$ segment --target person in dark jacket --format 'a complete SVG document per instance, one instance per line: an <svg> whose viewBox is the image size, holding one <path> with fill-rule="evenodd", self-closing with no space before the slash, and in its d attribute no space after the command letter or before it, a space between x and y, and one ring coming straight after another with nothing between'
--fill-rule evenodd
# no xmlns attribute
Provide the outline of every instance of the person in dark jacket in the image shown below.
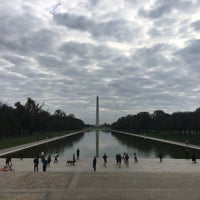
<svg viewBox="0 0 200 200"><path fill-rule="evenodd" d="M105 168L106 167L107 161L107 157L106 153L104 153L103 157L104 163Z"/></svg>
<svg viewBox="0 0 200 200"><path fill-rule="evenodd" d="M95 172L96 170L96 164L97 162L96 155L93 160L93 168Z"/></svg>
<svg viewBox="0 0 200 200"><path fill-rule="evenodd" d="M192 161L193 163L197 163L196 159L196 155L194 154L192 154Z"/></svg>
<svg viewBox="0 0 200 200"><path fill-rule="evenodd" d="M34 171L37 171L38 172L39 159L37 155L36 159L35 157L33 161L34 165Z"/></svg>
<svg viewBox="0 0 200 200"><path fill-rule="evenodd" d="M77 158L77 162L79 160L80 150L78 148L76 151Z"/></svg>
<svg viewBox="0 0 200 200"><path fill-rule="evenodd" d="M160 162L164 161L163 160L163 157L161 151L159 154Z"/></svg>
<svg viewBox="0 0 200 200"><path fill-rule="evenodd" d="M136 164L138 161L136 153L134 153L134 160Z"/></svg>
<svg viewBox="0 0 200 200"><path fill-rule="evenodd" d="M45 172L46 171L48 162L47 161L44 157L42 161L43 165L43 171Z"/></svg>

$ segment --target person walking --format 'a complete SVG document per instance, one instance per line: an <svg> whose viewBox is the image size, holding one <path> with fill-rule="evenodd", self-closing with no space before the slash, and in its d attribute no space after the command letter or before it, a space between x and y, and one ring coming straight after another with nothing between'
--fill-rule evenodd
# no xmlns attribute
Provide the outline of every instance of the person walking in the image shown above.
<svg viewBox="0 0 200 200"><path fill-rule="evenodd" d="M106 153L104 153L103 157L104 163L105 168L106 167L107 161L107 157Z"/></svg>
<svg viewBox="0 0 200 200"><path fill-rule="evenodd" d="M7 157L6 160L6 161L5 163L8 169L10 166L10 157Z"/></svg>
<svg viewBox="0 0 200 200"><path fill-rule="evenodd" d="M58 152L56 152L54 158L54 163L58 163L58 156L59 156Z"/></svg>
<svg viewBox="0 0 200 200"><path fill-rule="evenodd" d="M93 159L93 168L95 172L96 170L96 164L97 162L96 155Z"/></svg>
<svg viewBox="0 0 200 200"><path fill-rule="evenodd" d="M10 171L14 171L12 167L12 160L10 156L9 155L6 159L6 166L9 172Z"/></svg>

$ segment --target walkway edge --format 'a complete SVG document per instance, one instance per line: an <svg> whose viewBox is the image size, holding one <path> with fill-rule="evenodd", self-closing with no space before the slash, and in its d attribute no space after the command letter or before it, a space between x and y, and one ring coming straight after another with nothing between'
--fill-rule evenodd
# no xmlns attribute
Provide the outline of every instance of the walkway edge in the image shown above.
<svg viewBox="0 0 200 200"><path fill-rule="evenodd" d="M110 130L112 132L120 133L132 136L138 137L140 138L152 140L165 143L171 144L175 145L189 148L193 149L200 150L200 146L195 145L191 145L191 144L187 146L186 144L179 142L178 142L167 140L156 138L146 136L142 136L137 134L125 132L124 131Z"/></svg>
<svg viewBox="0 0 200 200"><path fill-rule="evenodd" d="M58 140L74 135L82 133L88 131L86 130L80 130L82 131L73 132L62 136L58 136L50 139L45 139L43 140L30 143L17 146L4 149L0 150L0 157L8 154L20 151L26 149L34 147L40 145L51 142Z"/></svg>

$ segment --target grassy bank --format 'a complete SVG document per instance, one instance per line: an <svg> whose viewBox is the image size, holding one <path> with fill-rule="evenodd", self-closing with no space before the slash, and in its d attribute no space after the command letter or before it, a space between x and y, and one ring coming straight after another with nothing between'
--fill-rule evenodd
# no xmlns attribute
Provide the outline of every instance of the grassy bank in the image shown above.
<svg viewBox="0 0 200 200"><path fill-rule="evenodd" d="M179 142L186 143L187 139L189 142L189 144L199 145L200 147L200 136L191 135L193 136L185 135L180 135L180 133L174 133L172 134L168 133L164 133L148 132L149 133L141 132L137 132L130 130L123 130L126 132L132 133L140 135L144 135L144 134L149 137L152 137L162 139L173 141Z"/></svg>
<svg viewBox="0 0 200 200"><path fill-rule="evenodd" d="M38 140L42 140L47 138L51 138L59 136L63 136L63 135L76 131L63 131L61 132L50 132L42 134L37 134L29 135L14 137L4 138L0 138L0 149L3 149L16 146L25 144L38 141Z"/></svg>

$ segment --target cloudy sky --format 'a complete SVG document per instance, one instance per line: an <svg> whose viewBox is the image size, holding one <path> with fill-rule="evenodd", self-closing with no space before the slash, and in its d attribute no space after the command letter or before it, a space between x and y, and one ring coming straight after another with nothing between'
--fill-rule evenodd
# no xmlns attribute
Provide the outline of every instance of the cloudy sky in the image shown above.
<svg viewBox="0 0 200 200"><path fill-rule="evenodd" d="M111 123L116 121L119 117L144 111L152 112L159 109L169 113L180 111L194 111L200 104L200 1L196 0L75 0L14 0L10 1L0 0L0 101L12 106L18 101L25 103L28 96L40 104L44 102L46 110L53 113L56 109L60 109L81 119L86 123L95 123L95 113L96 95L100 96L100 123L106 122Z"/></svg>

